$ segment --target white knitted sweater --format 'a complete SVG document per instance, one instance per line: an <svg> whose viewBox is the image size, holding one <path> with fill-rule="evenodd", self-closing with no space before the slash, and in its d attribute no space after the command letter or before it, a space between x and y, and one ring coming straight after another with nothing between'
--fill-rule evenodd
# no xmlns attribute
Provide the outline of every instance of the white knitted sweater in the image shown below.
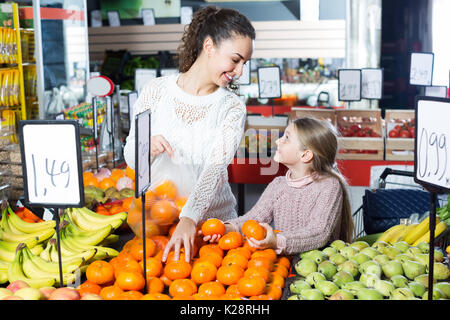
<svg viewBox="0 0 450 320"><path fill-rule="evenodd" d="M245 104L235 94L228 90L220 87L213 93L203 96L194 96L183 91L177 84L178 75L156 78L148 82L133 107L132 115L136 115L149 109L151 110L151 136L162 135L175 150L173 160L168 156L166 152L152 159L151 172L151 188L164 179L170 179L175 182L181 195L188 196L188 199L179 216L191 218L197 223L212 217L220 218L224 221L236 217L236 201L229 185L227 168L234 156L243 135L246 112ZM125 160L132 169L135 165L135 121L132 121L130 130L124 150Z"/></svg>

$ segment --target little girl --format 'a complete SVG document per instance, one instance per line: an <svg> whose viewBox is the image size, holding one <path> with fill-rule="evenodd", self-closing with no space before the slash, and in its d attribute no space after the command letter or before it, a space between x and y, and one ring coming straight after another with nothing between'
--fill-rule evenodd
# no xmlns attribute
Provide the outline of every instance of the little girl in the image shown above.
<svg viewBox="0 0 450 320"><path fill-rule="evenodd" d="M354 228L350 205L345 180L338 171L335 160L338 148L336 129L329 122L304 117L291 122L285 130L284 135L276 141L277 149L274 160L288 167L287 175L275 178L266 188L258 201L252 209L244 215L225 222L228 231L239 231L246 220L254 219L261 223L267 230L267 237L262 240L248 239L251 245L259 249L272 248L279 254L294 254L305 251L320 248L337 239L341 239L347 242L351 242ZM274 229L281 231L275 234ZM215 234L214 241L218 238Z"/></svg>

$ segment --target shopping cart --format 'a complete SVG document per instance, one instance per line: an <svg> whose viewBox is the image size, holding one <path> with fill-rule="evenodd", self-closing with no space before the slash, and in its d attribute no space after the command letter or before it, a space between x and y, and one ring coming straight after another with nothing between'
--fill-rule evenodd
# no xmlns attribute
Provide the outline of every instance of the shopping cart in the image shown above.
<svg viewBox="0 0 450 320"><path fill-rule="evenodd" d="M399 224L401 219L409 219L413 214L417 213L417 219L420 220L428 213L430 206L430 193L418 185L408 185L395 182L396 186L391 189L387 188L387 177L390 175L395 175L412 178L414 174L413 172L401 170L395 170L387 167L380 176L377 188L365 190L363 197L363 203L353 214L355 229L355 236L358 238L368 235L380 233L385 231L394 225ZM439 199L436 207L439 207Z"/></svg>

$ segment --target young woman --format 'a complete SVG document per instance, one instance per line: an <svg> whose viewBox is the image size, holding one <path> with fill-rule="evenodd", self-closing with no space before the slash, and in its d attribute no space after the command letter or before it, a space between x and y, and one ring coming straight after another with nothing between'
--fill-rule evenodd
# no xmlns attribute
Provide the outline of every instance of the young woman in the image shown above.
<svg viewBox="0 0 450 320"><path fill-rule="evenodd" d="M262 240L248 239L251 245L259 249L270 248L275 249L277 253L292 254L319 248L336 239L341 239L347 242L352 241L354 226L345 181L338 170L335 161L338 148L335 128L326 121L322 121L311 118L300 118L289 124L281 138L276 141L277 149L274 160L287 166L288 170L286 176L275 178L267 187L254 207L243 216L226 221L227 231L239 231L245 221L252 219L261 223L267 229L266 238ZM214 241L220 236L214 235ZM274 229L281 231L275 234ZM210 236L204 240L212 240Z"/></svg>
<svg viewBox="0 0 450 320"><path fill-rule="evenodd" d="M175 168L183 177L183 187L189 189L188 199L179 216L179 221L163 255L164 262L170 250L175 249L175 259L179 258L180 248L184 244L186 260L190 260L198 223L212 217L227 220L237 216L235 209L236 202L228 182L227 167L231 162L243 135L246 112L246 106L233 91L233 81L242 75L243 65L251 58L255 36L255 31L248 19L236 10L228 9L219 9L213 6L208 6L196 11L182 38L179 55L179 75L157 78L147 83L134 107L134 114L138 114L146 110L151 109L151 131L152 183L158 181L158 176L169 176L175 173L168 168ZM133 122L124 151L125 160L130 167L134 168L135 138L135 130Z"/></svg>

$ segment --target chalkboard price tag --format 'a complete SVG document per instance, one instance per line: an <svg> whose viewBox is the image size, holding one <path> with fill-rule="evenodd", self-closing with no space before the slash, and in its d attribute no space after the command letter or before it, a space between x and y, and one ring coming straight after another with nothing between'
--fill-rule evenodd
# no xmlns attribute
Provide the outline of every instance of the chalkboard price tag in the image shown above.
<svg viewBox="0 0 450 320"><path fill-rule="evenodd" d="M450 119L450 100L430 97L416 97L415 119L416 123L415 142L414 180L418 183L430 190L435 190L437 192L450 193L450 127L447 120Z"/></svg>
<svg viewBox="0 0 450 320"><path fill-rule="evenodd" d="M410 84L418 86L431 86L432 82L434 63L434 53L420 53L414 52L411 54L410 69Z"/></svg>
<svg viewBox="0 0 450 320"><path fill-rule="evenodd" d="M24 187L25 204L31 207L48 207L55 208L82 207L84 203L84 191L82 175L82 169L79 124L74 120L25 120L19 122L19 129Z"/></svg>
<svg viewBox="0 0 450 320"><path fill-rule="evenodd" d="M361 69L339 69L338 72L338 93L339 101L361 101L362 81L362 73Z"/></svg>
<svg viewBox="0 0 450 320"><path fill-rule="evenodd" d="M135 195L138 199L146 190L150 185L150 163L151 159L150 148L150 124L151 118L150 109L144 112L136 115L135 122L135 174Z"/></svg>
<svg viewBox="0 0 450 320"><path fill-rule="evenodd" d="M272 67L262 67L258 68L257 72L258 76L258 80L259 98L262 99L280 98L282 96L281 87L281 76L280 69L277 65Z"/></svg>
<svg viewBox="0 0 450 320"><path fill-rule="evenodd" d="M362 74L362 86L361 97L364 99L374 100L378 100L382 99L383 90L383 69L367 68L361 70Z"/></svg>

